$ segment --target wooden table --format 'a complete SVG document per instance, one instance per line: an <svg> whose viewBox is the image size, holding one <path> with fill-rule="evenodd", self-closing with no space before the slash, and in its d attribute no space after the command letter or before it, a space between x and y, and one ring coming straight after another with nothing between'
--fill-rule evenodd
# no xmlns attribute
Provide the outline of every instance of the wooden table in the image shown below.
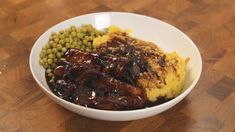
<svg viewBox="0 0 235 132"><path fill-rule="evenodd" d="M2 0L0 2L0 131L66 131L70 132L75 131L120 131L124 132L135 131L204 131L222 131L229 132L235 130L235 30L235 0L128 0L130 1L122 0L115 1L109 0L87 0L85 1L79 0ZM78 115L69 111L58 105L46 96L35 82L30 72L28 62L31 48L38 37L49 28L57 23L72 17L88 13L102 11L118 11L133 12L150 16L167 22L177 27L187 34L196 44L200 50L203 60L203 71L199 82L190 95L179 104L164 113L145 119L127 122L110 122L91 119Z"/></svg>

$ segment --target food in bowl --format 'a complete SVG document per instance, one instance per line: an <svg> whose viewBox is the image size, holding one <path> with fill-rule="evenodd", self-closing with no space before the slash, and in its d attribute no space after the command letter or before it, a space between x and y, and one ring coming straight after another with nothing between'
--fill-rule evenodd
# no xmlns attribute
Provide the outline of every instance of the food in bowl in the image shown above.
<svg viewBox="0 0 235 132"><path fill-rule="evenodd" d="M189 59L188 58L184 59L175 52L171 53L166 53L153 43L134 38L129 35L130 31L129 30L125 31L119 29L118 27L112 26L103 31L99 31L90 25L84 25L78 28L74 26L64 31L64 30L58 34L53 32L47 45L42 49L39 62L46 70L46 77L48 85L53 93L59 97L73 103L87 107L99 109L112 110L131 110L154 106L173 99L181 93L184 84L185 76L185 67Z"/></svg>

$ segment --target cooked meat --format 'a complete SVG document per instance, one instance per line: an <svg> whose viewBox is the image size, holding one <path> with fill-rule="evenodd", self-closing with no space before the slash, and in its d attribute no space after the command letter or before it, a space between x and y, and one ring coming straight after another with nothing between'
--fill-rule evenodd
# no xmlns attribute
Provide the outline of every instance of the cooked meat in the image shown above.
<svg viewBox="0 0 235 132"><path fill-rule="evenodd" d="M115 110L136 109L145 107L145 103L146 97L144 90L129 83L126 83L129 81L122 81L121 78L125 78L127 69L133 69L130 74L135 77L140 72L140 68L135 64L130 65L128 58L124 58L109 56L99 56L98 54L86 53L77 49L70 49L65 55L66 61L60 63L61 65L57 66L54 70L56 81L54 85L53 92L60 97L67 100L84 106L102 109ZM132 81L136 81L133 76ZM133 68L129 67L132 66Z"/></svg>

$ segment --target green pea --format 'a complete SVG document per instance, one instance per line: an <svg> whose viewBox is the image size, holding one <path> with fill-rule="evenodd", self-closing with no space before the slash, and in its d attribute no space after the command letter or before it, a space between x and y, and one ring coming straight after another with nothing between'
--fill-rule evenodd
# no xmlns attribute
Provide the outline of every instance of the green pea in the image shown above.
<svg viewBox="0 0 235 132"><path fill-rule="evenodd" d="M79 33L80 32L80 28L76 28L76 32Z"/></svg>
<svg viewBox="0 0 235 132"><path fill-rule="evenodd" d="M70 43L74 42L73 41L72 37L68 38L70 39L69 42Z"/></svg>
<svg viewBox="0 0 235 132"><path fill-rule="evenodd" d="M92 40L96 37L93 35L91 37L90 35L90 40Z"/></svg>
<svg viewBox="0 0 235 132"><path fill-rule="evenodd" d="M45 56L45 54L41 52L40 54L40 58L44 58Z"/></svg>
<svg viewBox="0 0 235 132"><path fill-rule="evenodd" d="M52 59L49 58L47 61L48 64L52 64L53 60L52 62Z"/></svg>
<svg viewBox="0 0 235 132"><path fill-rule="evenodd" d="M91 32L90 34L91 36L95 36L95 32Z"/></svg>
<svg viewBox="0 0 235 132"><path fill-rule="evenodd" d="M58 35L52 35L51 36L53 39L54 41L56 37L57 39Z"/></svg>
<svg viewBox="0 0 235 132"><path fill-rule="evenodd" d="M56 56L53 54L49 54L48 57L52 59Z"/></svg>
<svg viewBox="0 0 235 132"><path fill-rule="evenodd" d="M85 51L90 52L92 51L88 48L86 48Z"/></svg>
<svg viewBox="0 0 235 132"><path fill-rule="evenodd" d="M63 45L64 43L65 45L65 41L62 39L63 40L59 40L59 43Z"/></svg>
<svg viewBox="0 0 235 132"><path fill-rule="evenodd" d="M58 37L53 40L57 43L59 42L59 38Z"/></svg>
<svg viewBox="0 0 235 132"><path fill-rule="evenodd" d="M58 58L61 58L62 54L63 53L57 52L56 55Z"/></svg>
<svg viewBox="0 0 235 132"><path fill-rule="evenodd" d="M50 46L51 45L55 42L51 40L52 41L49 41Z"/></svg>
<svg viewBox="0 0 235 132"><path fill-rule="evenodd" d="M56 42L55 44L54 42L52 45L53 48L56 48L57 46Z"/></svg>
<svg viewBox="0 0 235 132"><path fill-rule="evenodd" d="M53 35L53 36L58 34L56 32L52 32L51 35Z"/></svg>
<svg viewBox="0 0 235 132"><path fill-rule="evenodd" d="M65 41L66 43L70 41L70 39L69 38L65 38Z"/></svg>
<svg viewBox="0 0 235 132"><path fill-rule="evenodd" d="M58 33L63 34L64 32L64 30L62 30Z"/></svg>
<svg viewBox="0 0 235 132"><path fill-rule="evenodd" d="M71 44L70 43L66 43L65 46L68 50L71 46Z"/></svg>
<svg viewBox="0 0 235 132"><path fill-rule="evenodd" d="M71 48L75 48L77 46L73 44L69 47Z"/></svg>
<svg viewBox="0 0 235 132"><path fill-rule="evenodd" d="M76 41L81 40L76 37L72 39L74 40L72 41L74 41L78 42Z"/></svg>
<svg viewBox="0 0 235 132"><path fill-rule="evenodd" d="M66 52L67 50L64 46L61 50L62 52Z"/></svg>
<svg viewBox="0 0 235 132"><path fill-rule="evenodd" d="M49 37L49 41L51 41L55 39L53 38L55 37L51 36Z"/></svg>
<svg viewBox="0 0 235 132"><path fill-rule="evenodd" d="M77 33L81 33L81 28L77 28Z"/></svg>
<svg viewBox="0 0 235 132"><path fill-rule="evenodd" d="M51 54L52 52L52 50L51 49L47 49L47 54Z"/></svg>
<svg viewBox="0 0 235 132"><path fill-rule="evenodd" d="M87 47L90 48L91 48L91 44L92 46L91 42L88 42Z"/></svg>
<svg viewBox="0 0 235 132"><path fill-rule="evenodd" d="M81 49L81 46L79 45L77 45L73 48L76 48Z"/></svg>
<svg viewBox="0 0 235 132"><path fill-rule="evenodd" d="M68 32L64 32L64 36L67 37L69 36Z"/></svg>
<svg viewBox="0 0 235 132"><path fill-rule="evenodd" d="M59 59L55 58L54 57L53 62L57 62L58 60Z"/></svg>
<svg viewBox="0 0 235 132"><path fill-rule="evenodd" d="M52 51L53 53L57 53L58 50L55 48L53 48Z"/></svg>
<svg viewBox="0 0 235 132"><path fill-rule="evenodd" d="M47 49L51 47L47 44L45 44L44 49Z"/></svg>
<svg viewBox="0 0 235 132"><path fill-rule="evenodd" d="M67 59L63 58L61 58L59 59L65 61Z"/></svg>
<svg viewBox="0 0 235 132"><path fill-rule="evenodd" d="M51 83L53 83L55 81L55 77L54 76L48 81Z"/></svg>
<svg viewBox="0 0 235 132"><path fill-rule="evenodd" d="M80 45L82 44L82 41L78 41L77 44Z"/></svg>
<svg viewBox="0 0 235 132"><path fill-rule="evenodd" d="M84 37L86 35L84 33L80 33L80 39Z"/></svg>
<svg viewBox="0 0 235 132"><path fill-rule="evenodd" d="M77 42L75 41L71 44L77 45Z"/></svg>
<svg viewBox="0 0 235 132"><path fill-rule="evenodd" d="M74 30L72 33L71 31L71 36L74 37L76 37L76 32Z"/></svg>
<svg viewBox="0 0 235 132"><path fill-rule="evenodd" d="M60 44L59 45L58 43L57 48L59 51L62 47L62 45Z"/></svg>
<svg viewBox="0 0 235 132"><path fill-rule="evenodd" d="M76 29L76 26L72 26L69 28L73 31L77 30Z"/></svg>
<svg viewBox="0 0 235 132"><path fill-rule="evenodd" d="M64 39L65 37L66 36L62 34L61 36L60 34L60 39Z"/></svg>
<svg viewBox="0 0 235 132"><path fill-rule="evenodd" d="M52 77L54 75L51 73L49 73L48 76Z"/></svg>
<svg viewBox="0 0 235 132"><path fill-rule="evenodd" d="M41 52L41 53L46 54L46 49L42 49Z"/></svg>
<svg viewBox="0 0 235 132"><path fill-rule="evenodd" d="M90 33L92 29L88 27L86 28L88 33Z"/></svg>
<svg viewBox="0 0 235 132"><path fill-rule="evenodd" d="M85 49L85 45L82 45L80 46L83 51Z"/></svg>
<svg viewBox="0 0 235 132"><path fill-rule="evenodd" d="M84 39L89 40L89 36L85 36Z"/></svg>
<svg viewBox="0 0 235 132"><path fill-rule="evenodd" d="M64 31L69 34L70 33L70 29L69 28Z"/></svg>
<svg viewBox="0 0 235 132"><path fill-rule="evenodd" d="M84 42L82 43L86 45L88 42L85 38L82 42Z"/></svg>
<svg viewBox="0 0 235 132"><path fill-rule="evenodd" d="M86 28L81 28L81 32L84 33L88 32L87 31Z"/></svg>
<svg viewBox="0 0 235 132"><path fill-rule="evenodd" d="M43 58L43 62L46 63L47 63L47 58Z"/></svg>
<svg viewBox="0 0 235 132"><path fill-rule="evenodd" d="M44 63L43 67L46 69L48 68L48 63Z"/></svg>
<svg viewBox="0 0 235 132"><path fill-rule="evenodd" d="M51 65L53 69L57 66L55 63L52 63ZM57 62L57 61L56 60L56 62Z"/></svg>
<svg viewBox="0 0 235 132"><path fill-rule="evenodd" d="M81 33L77 33L77 36L79 39L82 38Z"/></svg>
<svg viewBox="0 0 235 132"><path fill-rule="evenodd" d="M52 70L51 69L47 69L46 71L48 74L52 72Z"/></svg>
<svg viewBox="0 0 235 132"><path fill-rule="evenodd" d="M43 66L44 64L44 62L41 58L39 61L39 64Z"/></svg>

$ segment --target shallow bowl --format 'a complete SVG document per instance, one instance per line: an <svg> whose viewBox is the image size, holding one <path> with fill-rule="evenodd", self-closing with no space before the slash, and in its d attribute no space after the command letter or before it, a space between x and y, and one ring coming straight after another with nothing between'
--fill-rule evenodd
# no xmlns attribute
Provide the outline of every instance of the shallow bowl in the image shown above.
<svg viewBox="0 0 235 132"><path fill-rule="evenodd" d="M53 100L60 105L69 110L84 116L96 119L112 121L123 121L134 120L149 117L160 113L172 107L178 103L186 97L192 90L195 86L199 79L201 73L202 67L202 62L200 54L198 49L191 39L177 28L162 21L157 19L146 16L131 13L111 12L103 12L99 13L93 13L75 17L64 21L52 27L40 36L32 48L29 60L30 65L30 69L34 78L44 92ZM39 54L43 46L47 43L52 32L59 32L60 30L68 28L73 25L77 26L81 26L83 24L91 24L98 29L103 29L111 25L118 26L123 29L130 29L134 32L130 35L146 41L151 41L155 43L164 50L168 52L176 51L180 56L185 57L185 58L189 56L190 60L186 68L186 77L185 86L183 91L180 95L173 99L165 103L152 107L141 109L136 110L120 111L98 110L99 109L88 108L71 103L60 98L53 94L49 88L46 82L45 75L45 71L43 67L39 65Z"/></svg>

